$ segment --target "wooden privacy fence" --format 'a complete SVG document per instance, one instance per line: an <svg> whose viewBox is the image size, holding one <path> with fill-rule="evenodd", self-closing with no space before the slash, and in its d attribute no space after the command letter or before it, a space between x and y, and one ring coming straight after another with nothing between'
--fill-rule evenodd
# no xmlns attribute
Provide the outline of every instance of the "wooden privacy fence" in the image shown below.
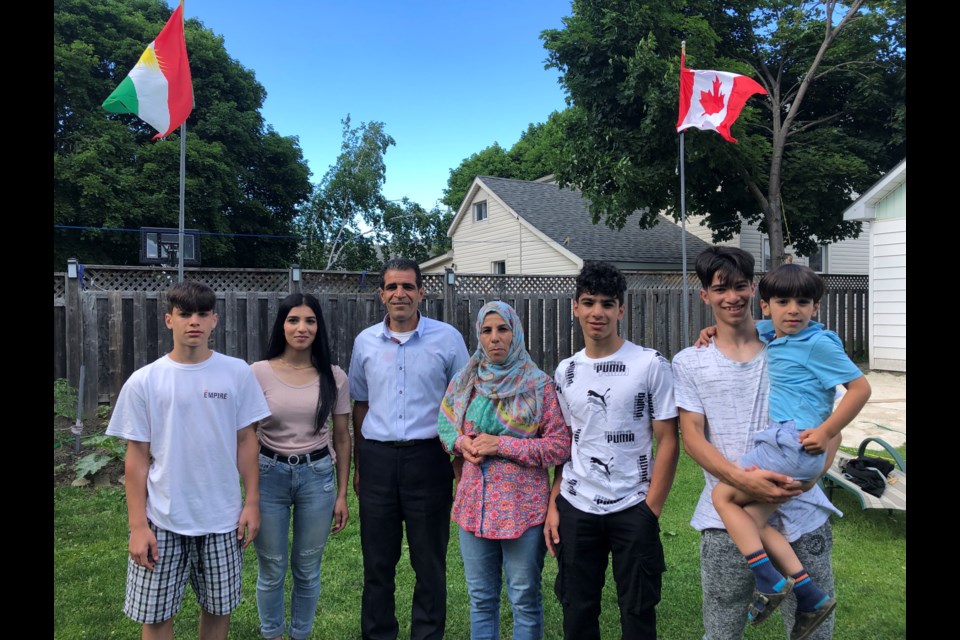
<svg viewBox="0 0 960 640"><path fill-rule="evenodd" d="M117 393L131 373L171 350L171 335L162 318L167 306L165 288L161 290L81 289L78 280L54 273L54 379L63 377L79 387L80 365L84 365L84 408L89 412L99 403L114 403ZM474 326L477 310L489 300L501 299L515 308L523 321L528 350L536 363L551 375L560 361L583 347L582 331L572 312L573 278L569 276L500 276L457 274L455 285L445 285L441 276L425 276L426 295L419 308L424 315L449 322L462 333L470 353L478 346ZM712 312L699 299L699 282L691 278L688 290L690 316L687 336L681 335L682 292L680 274L636 274L629 277L624 316L618 328L621 335L637 343L656 349L669 358L694 341L702 328L713 323ZM270 291L217 290L216 312L220 318L211 338L214 350L252 362L262 358L280 301L299 285L281 278L285 272L271 275ZM327 287L320 276L305 277L298 287L319 297L335 363L347 370L355 336L364 328L382 320L386 312L375 291L376 274L329 274ZM840 335L854 360L866 358L866 276L827 276L828 291L821 304L820 320ZM201 269L184 277L204 280ZM755 299L754 314L760 318L759 305Z"/></svg>

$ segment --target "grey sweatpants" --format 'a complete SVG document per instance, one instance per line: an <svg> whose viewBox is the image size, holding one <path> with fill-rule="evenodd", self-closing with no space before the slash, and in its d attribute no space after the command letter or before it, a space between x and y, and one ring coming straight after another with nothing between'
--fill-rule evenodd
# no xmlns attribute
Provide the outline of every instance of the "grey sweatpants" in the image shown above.
<svg viewBox="0 0 960 640"><path fill-rule="evenodd" d="M741 640L747 623L747 609L753 598L755 579L746 562L725 530L709 529L702 532L700 550L703 603L704 640ZM835 596L832 568L832 530L829 520L824 525L793 542L792 546L803 566L817 585L831 596ZM787 638L793 626L796 598L791 594L780 607ZM835 612L812 635L810 640L828 640L832 638Z"/></svg>

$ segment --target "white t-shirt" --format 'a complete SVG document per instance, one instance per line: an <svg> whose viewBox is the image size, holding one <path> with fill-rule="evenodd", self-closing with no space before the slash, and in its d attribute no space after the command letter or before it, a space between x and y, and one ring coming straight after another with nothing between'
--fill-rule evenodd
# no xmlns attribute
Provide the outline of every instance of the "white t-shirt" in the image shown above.
<svg viewBox="0 0 960 640"><path fill-rule="evenodd" d="M201 364L180 364L165 356L134 372L121 389L106 434L130 440L150 443L151 463L147 480L146 516L160 528L180 534L193 536L234 531L237 527L242 504L237 464L237 431L271 414L260 387L247 362L215 352Z"/></svg>
<svg viewBox="0 0 960 640"><path fill-rule="evenodd" d="M638 504L645 499L653 471L653 441L652 420L666 420L677 416L670 363L656 351L626 341L617 352L604 358L592 359L582 350L561 362L556 370L555 379L561 410L572 431L571 458L564 466L561 493L569 503L582 511L599 514L616 512Z"/></svg>
<svg viewBox="0 0 960 640"><path fill-rule="evenodd" d="M754 447L754 434L765 429L768 423L769 390L766 351L762 351L749 362L740 362L729 359L712 344L704 348L688 347L674 357L673 366L676 403L682 409L705 416L707 440L728 460L737 463L743 455ZM817 485L810 490L784 503L770 521L792 542L801 536L822 526L831 513L842 515L829 501ZM712 502L712 490L719 480L704 469L705 485L691 520L691 526L700 531L710 528L726 529Z"/></svg>

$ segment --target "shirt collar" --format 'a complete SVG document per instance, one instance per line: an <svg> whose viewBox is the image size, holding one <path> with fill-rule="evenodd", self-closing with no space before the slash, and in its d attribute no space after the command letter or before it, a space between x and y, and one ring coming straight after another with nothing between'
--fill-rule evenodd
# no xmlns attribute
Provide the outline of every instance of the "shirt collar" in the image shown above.
<svg viewBox="0 0 960 640"><path fill-rule="evenodd" d="M385 315L383 321L379 324L380 329L377 335L383 339L390 340L392 336L392 334L387 324L388 315ZM414 331L413 335L422 336L425 328L424 315L418 311L418 323Z"/></svg>
<svg viewBox="0 0 960 640"><path fill-rule="evenodd" d="M804 340L814 334L822 330L826 326L822 323L811 320L806 328L805 328L796 334L782 336L784 337L777 338L771 322L770 330L766 335L769 342L780 341L782 342L787 341Z"/></svg>

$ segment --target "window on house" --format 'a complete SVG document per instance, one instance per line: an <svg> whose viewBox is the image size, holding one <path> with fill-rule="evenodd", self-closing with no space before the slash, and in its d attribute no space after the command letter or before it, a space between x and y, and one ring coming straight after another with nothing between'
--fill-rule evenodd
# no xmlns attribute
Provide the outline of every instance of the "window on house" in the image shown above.
<svg viewBox="0 0 960 640"><path fill-rule="evenodd" d="M496 274L506 274L505 261L493 261L492 264L491 273Z"/></svg>
<svg viewBox="0 0 960 640"><path fill-rule="evenodd" d="M814 253L808 257L808 264L810 268L819 273L825 273L827 269L827 245L820 245L815 253Z"/></svg>
<svg viewBox="0 0 960 640"><path fill-rule="evenodd" d="M487 204L484 200L484 202L479 202L474 204L474 217L475 221L482 221L487 219Z"/></svg>
<svg viewBox="0 0 960 640"><path fill-rule="evenodd" d="M761 271L766 272L770 270L771 266L771 258L770 241L767 235L762 236L761 249L762 256L761 257Z"/></svg>

